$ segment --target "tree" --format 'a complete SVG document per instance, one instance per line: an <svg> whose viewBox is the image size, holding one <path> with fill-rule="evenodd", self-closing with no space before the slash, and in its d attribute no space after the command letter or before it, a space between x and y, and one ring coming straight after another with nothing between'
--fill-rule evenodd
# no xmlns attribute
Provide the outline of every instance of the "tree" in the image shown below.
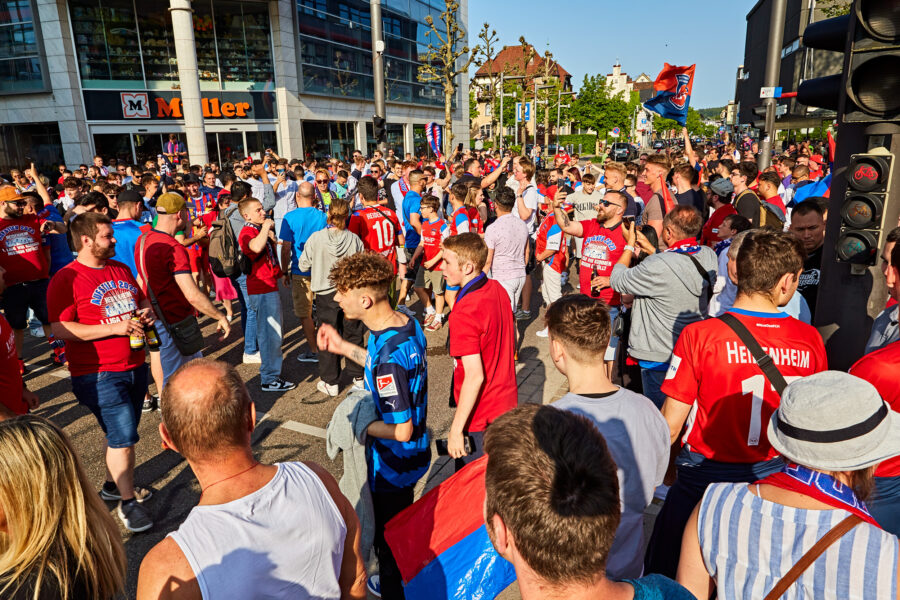
<svg viewBox="0 0 900 600"><path fill-rule="evenodd" d="M632 115L629 111L629 104L618 95L611 97L605 82L605 76L599 75L585 76L582 85L575 100L571 104L570 114L573 124L579 127L593 129L601 139L614 127L619 127L627 132L630 128L629 123Z"/></svg>
<svg viewBox="0 0 900 600"><path fill-rule="evenodd" d="M472 122L478 118L479 112L477 102L477 98L474 89L470 89L469 94L469 112L470 128Z"/></svg>
<svg viewBox="0 0 900 600"><path fill-rule="evenodd" d="M673 132L680 132L682 126L674 120L670 119L664 118L654 113L653 118L653 130L659 134Z"/></svg>
<svg viewBox="0 0 900 600"><path fill-rule="evenodd" d="M489 24L485 22L477 37L482 41L479 46L480 52L480 60L476 63L478 67L487 66L489 83L486 89L479 90L481 97L485 102L487 106L494 106L500 84L500 73L494 73L495 46L499 40L496 30L490 29ZM495 126L497 111L491 109L490 114L491 119L490 128L495 140L499 140L500 133ZM494 148L499 147L499 142L495 141Z"/></svg>
<svg viewBox="0 0 900 600"><path fill-rule="evenodd" d="M825 16L830 18L845 15L849 13L851 8L852 2L849 0L819 0L818 6Z"/></svg>
<svg viewBox="0 0 900 600"><path fill-rule="evenodd" d="M426 22L430 29L424 33L431 40L437 40L437 47L429 40L428 51L418 71L418 80L423 83L434 82L441 83L444 91L445 124L444 139L444 154L449 157L453 146L454 137L452 123L452 104L457 88L458 77L467 71L481 49L477 46L471 50L465 43L465 33L459 24L458 16L459 6L458 0L445 0L445 10L440 14L446 32L443 38L430 14L426 18Z"/></svg>

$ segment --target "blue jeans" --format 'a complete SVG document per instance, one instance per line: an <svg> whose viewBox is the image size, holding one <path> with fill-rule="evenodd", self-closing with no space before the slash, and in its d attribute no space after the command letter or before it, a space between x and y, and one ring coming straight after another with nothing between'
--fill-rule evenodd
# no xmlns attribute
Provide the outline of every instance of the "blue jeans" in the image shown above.
<svg viewBox="0 0 900 600"><path fill-rule="evenodd" d="M875 489L870 498L865 501L866 506L879 525L886 531L896 536L900 533L900 476L893 477L874 477Z"/></svg>
<svg viewBox="0 0 900 600"><path fill-rule="evenodd" d="M643 388L643 395L650 399L660 410L663 406L666 396L662 393L660 388L664 381L667 372L666 370L658 371L645 368L641 368L641 377Z"/></svg>
<svg viewBox="0 0 900 600"><path fill-rule="evenodd" d="M94 414L106 436L109 448L126 448L134 446L139 439L137 430L141 415L143 402L148 386L148 364L143 364L132 370L119 372L104 371L72 377L72 390L79 403L85 406Z"/></svg>
<svg viewBox="0 0 900 600"><path fill-rule="evenodd" d="M257 315L250 303L246 283L247 275L243 274L233 280L238 290L238 297L241 308L241 325L244 338L244 354L255 354L260 351L257 342Z"/></svg>
<svg viewBox="0 0 900 600"><path fill-rule="evenodd" d="M271 383L281 375L282 362L283 358L282 349L282 311L279 293L275 291L270 293L249 295L249 304L256 317L256 339L259 349L261 362L260 369L260 378L263 385Z"/></svg>

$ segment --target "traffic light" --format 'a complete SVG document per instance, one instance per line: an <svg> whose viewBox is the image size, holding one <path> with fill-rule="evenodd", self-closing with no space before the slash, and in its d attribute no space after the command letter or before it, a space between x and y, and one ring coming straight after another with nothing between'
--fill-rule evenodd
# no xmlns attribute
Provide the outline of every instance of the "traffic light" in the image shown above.
<svg viewBox="0 0 900 600"><path fill-rule="evenodd" d="M894 156L885 149L881 148L869 153L852 155L847 173L847 189L841 208L841 227L836 246L836 261L860 265L874 265L877 257L884 215L889 193L891 174Z"/></svg>
<svg viewBox="0 0 900 600"><path fill-rule="evenodd" d="M386 125L386 121L385 117L373 116L373 132L376 143L380 144L382 143L386 143L387 139Z"/></svg>
<svg viewBox="0 0 900 600"><path fill-rule="evenodd" d="M854 0L851 14L813 23L804 30L802 44L808 48L845 52L845 59L841 73L807 80L799 85L797 99L802 104L839 111L843 107L843 123L867 123L900 121L900 56L900 13L894 0Z"/></svg>
<svg viewBox="0 0 900 600"><path fill-rule="evenodd" d="M762 120L754 120L752 124L754 128L760 130L764 130L766 125L766 121L765 119L767 110L765 104L760 106L754 107L752 109L752 113L756 116L762 117Z"/></svg>

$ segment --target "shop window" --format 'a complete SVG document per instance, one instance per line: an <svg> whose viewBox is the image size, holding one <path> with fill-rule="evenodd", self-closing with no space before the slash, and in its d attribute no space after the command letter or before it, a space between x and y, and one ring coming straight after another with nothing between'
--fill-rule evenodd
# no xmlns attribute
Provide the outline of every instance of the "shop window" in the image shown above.
<svg viewBox="0 0 900 600"><path fill-rule="evenodd" d="M29 124L0 125L0 172L7 172L14 168L20 169L28 167L30 162L34 162L39 170L46 173L55 172L59 164L63 164L63 153L59 130L57 123L27 123Z"/></svg>
<svg viewBox="0 0 900 600"><path fill-rule="evenodd" d="M158 158L162 153L162 136L157 133L152 134L137 134L133 135L133 142L137 163L143 166L148 161L158 162Z"/></svg>
<svg viewBox="0 0 900 600"><path fill-rule="evenodd" d="M278 153L276 132L272 131L248 131L246 134L247 147L248 155L256 157L262 158L267 149L273 150L276 154Z"/></svg>
<svg viewBox="0 0 900 600"><path fill-rule="evenodd" d="M143 87L143 74L141 68L141 56L135 24L134 6L132 0L71 0L70 5L71 17L80 72L85 87L102 88L118 88L124 85L132 85L137 82Z"/></svg>
<svg viewBox="0 0 900 600"><path fill-rule="evenodd" d="M387 142L387 147L392 148L397 156L402 156L404 151L404 130L402 124L386 124Z"/></svg>
<svg viewBox="0 0 900 600"><path fill-rule="evenodd" d="M216 46L216 35L211 4L207 2L192 2L194 31L198 72L201 85L201 89L210 89L215 90L219 88L218 83L220 79Z"/></svg>
<svg viewBox="0 0 900 600"><path fill-rule="evenodd" d="M118 161L123 161L129 164L133 161L131 142L131 136L128 134L96 134L93 136L95 153L103 157L105 161L114 158Z"/></svg>
<svg viewBox="0 0 900 600"><path fill-rule="evenodd" d="M171 89L178 87L172 84L178 81L178 69L170 13L166 10L144 10L139 13L138 17L145 74L148 88Z"/></svg>
<svg viewBox="0 0 900 600"><path fill-rule="evenodd" d="M41 49L35 25L35 18L31 0L5 0L0 9L0 94L42 91L48 88L43 76L43 64L41 56Z"/></svg>
<svg viewBox="0 0 900 600"><path fill-rule="evenodd" d="M218 52L223 88L236 90L265 89L274 79L271 49L268 7L266 3L223 2L215 2L215 22Z"/></svg>
<svg viewBox="0 0 900 600"><path fill-rule="evenodd" d="M222 161L227 164L228 163L244 160L247 156L246 149L244 145L243 133L239 132L230 132L226 133L218 133L219 153Z"/></svg>

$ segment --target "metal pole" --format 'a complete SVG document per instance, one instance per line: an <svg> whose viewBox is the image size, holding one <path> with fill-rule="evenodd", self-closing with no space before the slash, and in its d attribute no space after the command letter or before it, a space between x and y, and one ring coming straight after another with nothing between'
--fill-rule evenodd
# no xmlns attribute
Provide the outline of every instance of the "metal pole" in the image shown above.
<svg viewBox="0 0 900 600"><path fill-rule="evenodd" d="M558 90L558 105L556 129L556 135L557 153L559 150L559 129L560 125L561 103L561 87Z"/></svg>
<svg viewBox="0 0 900 600"><path fill-rule="evenodd" d="M375 118L386 118L385 95L385 83L383 57L384 44L382 34L382 21L380 0L370 0L371 41L372 45L372 56L374 87L374 98ZM386 140L377 140L378 146L384 157L387 152Z"/></svg>
<svg viewBox="0 0 900 600"><path fill-rule="evenodd" d="M498 148L494 150L499 150L503 148L505 143L504 137L503 120L503 114L505 90L504 81L504 77L505 73L501 72L500 81L500 113L499 122L500 134Z"/></svg>
<svg viewBox="0 0 900 600"><path fill-rule="evenodd" d="M201 96L194 35L193 14L190 0L170 0L170 8L172 23L172 31L175 44L176 58L178 69L182 110L184 116L186 145L189 164L205 164L209 162L201 103Z"/></svg>
<svg viewBox="0 0 900 600"><path fill-rule="evenodd" d="M781 50L783 45L784 25L786 6L786 0L772 0L767 56L764 77L764 87L777 87L779 78L781 59ZM775 120L776 98L766 98L765 102L766 110L766 123L764 136L759 143L758 168L761 172L771 164L771 152L775 135Z"/></svg>

